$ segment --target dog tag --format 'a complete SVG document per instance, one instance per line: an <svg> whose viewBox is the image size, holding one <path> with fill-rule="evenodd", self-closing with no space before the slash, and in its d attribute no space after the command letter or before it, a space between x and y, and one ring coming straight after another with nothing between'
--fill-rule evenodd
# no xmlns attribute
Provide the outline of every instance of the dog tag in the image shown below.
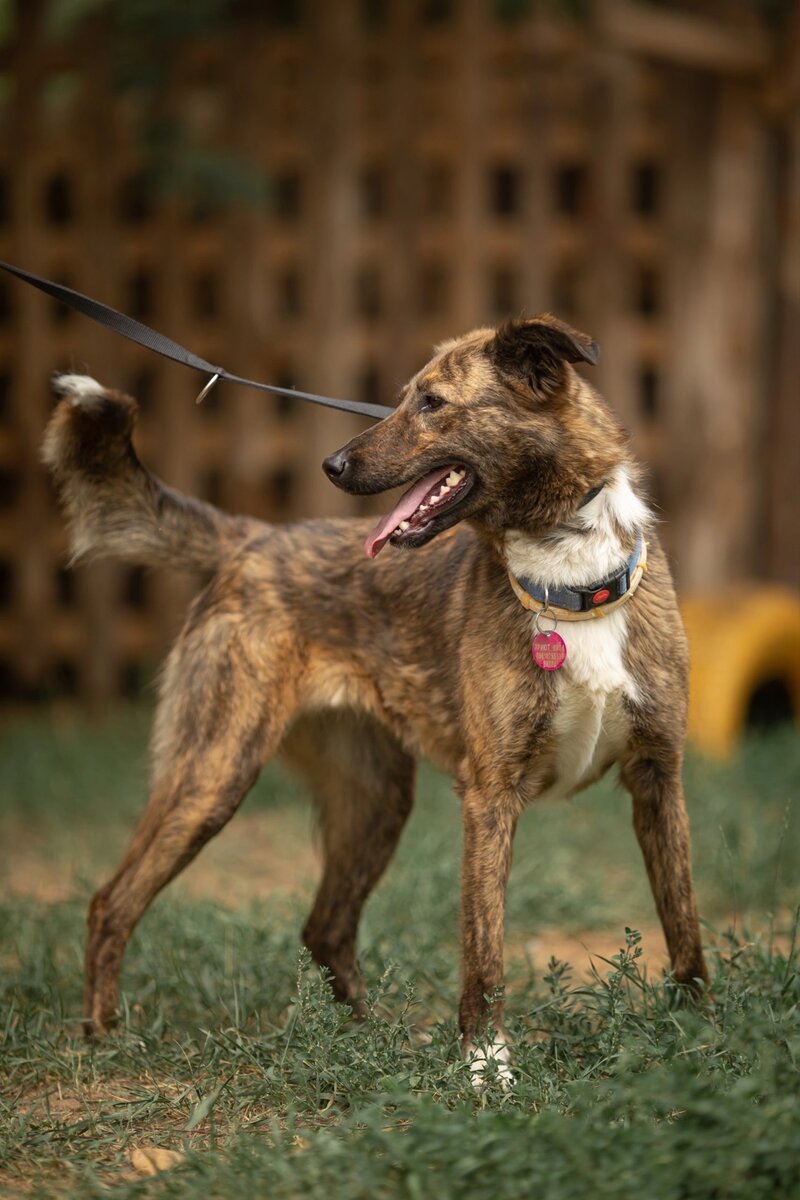
<svg viewBox="0 0 800 1200"><path fill-rule="evenodd" d="M551 671L560 669L566 659L567 653L566 644L560 635L555 630L548 632L537 632L533 638L531 649L533 660L542 670Z"/></svg>

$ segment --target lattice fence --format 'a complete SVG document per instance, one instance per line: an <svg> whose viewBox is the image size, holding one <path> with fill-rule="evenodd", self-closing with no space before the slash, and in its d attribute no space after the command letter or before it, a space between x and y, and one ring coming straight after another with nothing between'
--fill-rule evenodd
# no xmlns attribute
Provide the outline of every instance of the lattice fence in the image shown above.
<svg viewBox="0 0 800 1200"><path fill-rule="evenodd" d="M736 71L733 88L712 70L693 71L622 50L611 34L525 13L525 6L484 3L316 4L273 6L272 18L255 16L226 38L185 47L169 102L189 126L267 173L268 200L216 210L206 199L158 200L144 188L134 100L109 88L103 28L91 29L75 47L49 46L36 31L35 6L24 6L11 64L15 83L0 113L0 255L105 299L243 375L384 402L441 338L511 314L550 308L588 330L604 344L597 380L627 421L680 537L690 537L675 452L687 439L687 373L703 351L686 305L723 183L697 164L721 143L731 171L758 171L763 148L751 82L758 62ZM188 583L108 564L67 572L62 527L37 451L49 409L48 377L54 369L77 368L133 392L142 406L139 446L146 461L171 484L270 520L367 509L329 486L318 468L322 457L360 426L353 419L220 386L200 410L191 403L201 381L101 331L12 281L0 280L0 690L7 695L76 693L97 701L137 689L177 625ZM737 480L747 462L759 383L751 373L760 352L744 328L745 351L723 375L744 434L721 452ZM764 198L755 185L734 206L734 229L728 231L742 276L736 327L761 304L760 275L737 225L763 210ZM748 488L729 502L744 513L745 534L723 560L726 574L752 566L755 501ZM52 86L70 69L78 82L68 96Z"/></svg>

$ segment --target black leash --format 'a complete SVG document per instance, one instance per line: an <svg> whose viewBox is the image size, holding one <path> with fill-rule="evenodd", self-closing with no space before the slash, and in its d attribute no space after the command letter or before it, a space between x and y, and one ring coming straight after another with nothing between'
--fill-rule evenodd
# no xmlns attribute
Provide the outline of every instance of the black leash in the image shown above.
<svg viewBox="0 0 800 1200"><path fill-rule="evenodd" d="M296 398L320 405L380 420L393 412L392 408L379 405L333 398L263 383L238 376L208 362L167 337L123 313L86 295L0 260L0 268L114 332L154 352L209 376L208 381L196 399L199 403L218 381L222 380L274 394Z"/></svg>

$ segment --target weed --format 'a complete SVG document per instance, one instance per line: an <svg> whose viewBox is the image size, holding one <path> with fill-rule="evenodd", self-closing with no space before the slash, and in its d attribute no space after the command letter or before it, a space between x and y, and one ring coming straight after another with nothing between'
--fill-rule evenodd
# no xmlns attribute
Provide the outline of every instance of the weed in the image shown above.
<svg viewBox="0 0 800 1200"><path fill-rule="evenodd" d="M800 1196L800 1111L797 1106L800 1008L796 879L800 845L795 799L800 770L800 742L793 736L754 743L728 768L690 761L687 772L700 906L707 919L713 990L700 1007L680 1005L670 979L648 966L653 912L624 797L604 785L571 805L528 812L519 832L509 914L508 1028L514 1044L515 1083L475 1092L460 1056L456 1030L459 813L446 781L426 772L407 838L365 916L360 948L369 991L366 1019L358 1023L331 1000L326 982L296 945L310 897L307 884L225 904L226 832L216 853L216 901L176 888L159 900L137 930L125 962L121 1030L111 1039L88 1044L80 1035L83 923L88 892L113 864L140 801L145 779L145 723L136 714L100 730L31 721L0 736L0 855L17 883L0 905L2 996L0 1027L0 1194L21 1186L39 1196L238 1197L478 1197L646 1196L651 1199ZM556 957L543 969L513 946L550 928L573 933L609 926L619 929L619 950L595 959L589 974ZM264 863L307 823L294 788L273 771L246 806L278 836ZM179 1151L183 1157L165 1173L139 1178L131 1167L131 1149L150 1146ZM65 855L72 865L56 900L39 881L63 872ZM19 887L20 854L30 866L32 888ZM727 928L734 893L738 907L733 928Z"/></svg>

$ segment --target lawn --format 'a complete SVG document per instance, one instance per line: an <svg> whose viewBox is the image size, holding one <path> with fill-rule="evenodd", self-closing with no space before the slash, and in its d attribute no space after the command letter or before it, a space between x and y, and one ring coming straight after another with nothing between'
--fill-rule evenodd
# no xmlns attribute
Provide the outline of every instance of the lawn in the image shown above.
<svg viewBox="0 0 800 1200"><path fill-rule="evenodd" d="M459 811L447 780L427 770L421 777L416 811L399 853L365 913L360 952L370 991L370 1016L358 1024L330 1000L325 982L297 947L317 871L309 806L293 782L271 768L231 825L149 912L131 942L123 975L124 1010L119 1035L92 1045L80 1037L82 937L87 898L118 858L147 786L147 712L135 707L99 724L56 715L6 719L0 730L0 954L4 998L0 1020L0 1195L248 1197L542 1197L748 1198L800 1196L800 981L795 944L800 856L800 736L788 732L751 742L725 767L691 758L686 770L698 891L713 975L713 1000L701 1010L681 1007L663 969L664 951L624 795L606 782L569 804L530 810L520 825L510 889L508 921L508 1025L515 1044L516 1083L473 1092L456 1037Z"/></svg>

